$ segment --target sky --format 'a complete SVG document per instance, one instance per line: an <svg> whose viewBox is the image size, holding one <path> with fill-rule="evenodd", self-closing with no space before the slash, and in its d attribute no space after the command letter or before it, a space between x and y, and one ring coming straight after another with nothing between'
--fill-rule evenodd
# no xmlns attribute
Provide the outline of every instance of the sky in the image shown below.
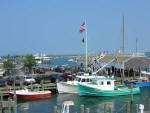
<svg viewBox="0 0 150 113"><path fill-rule="evenodd" d="M125 52L128 53L135 52L136 44L136 38L138 41L138 52L149 52L150 50L150 12L150 0L0 0L0 55L4 55L11 54L9 55L32 54L46 54L50 55L73 54L85 54L85 44L82 43L82 39L85 38L85 31L81 35L79 32L79 28L86 19L87 36L88 40L88 53L98 53L99 51L103 51L114 52L122 49L122 17L124 14L125 32Z"/></svg>

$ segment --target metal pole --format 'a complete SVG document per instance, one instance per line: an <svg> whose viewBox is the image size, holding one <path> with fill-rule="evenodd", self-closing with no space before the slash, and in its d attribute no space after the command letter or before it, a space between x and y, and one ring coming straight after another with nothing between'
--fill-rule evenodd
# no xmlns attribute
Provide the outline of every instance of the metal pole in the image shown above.
<svg viewBox="0 0 150 113"><path fill-rule="evenodd" d="M87 40L88 42L87 37L87 30L86 19L85 22L85 30L86 42L86 71L87 69L88 61L87 63L88 57L88 44Z"/></svg>
<svg viewBox="0 0 150 113"><path fill-rule="evenodd" d="M122 53L124 56L124 16L123 14L122 21Z"/></svg>

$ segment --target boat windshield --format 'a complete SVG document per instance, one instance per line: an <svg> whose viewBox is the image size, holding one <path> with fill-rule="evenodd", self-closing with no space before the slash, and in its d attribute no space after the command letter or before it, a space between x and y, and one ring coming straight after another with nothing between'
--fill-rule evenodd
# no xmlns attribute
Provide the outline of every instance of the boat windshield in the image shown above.
<svg viewBox="0 0 150 113"><path fill-rule="evenodd" d="M32 77L31 76L27 76L26 79L32 79Z"/></svg>

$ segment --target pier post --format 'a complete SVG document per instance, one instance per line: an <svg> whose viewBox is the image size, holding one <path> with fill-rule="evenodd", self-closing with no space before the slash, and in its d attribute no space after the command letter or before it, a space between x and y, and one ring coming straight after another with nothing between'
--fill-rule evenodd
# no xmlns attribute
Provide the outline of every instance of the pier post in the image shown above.
<svg viewBox="0 0 150 113"><path fill-rule="evenodd" d="M17 113L16 106L17 108L17 100L16 91L14 91L14 95L13 98L14 102L13 113Z"/></svg>
<svg viewBox="0 0 150 113"><path fill-rule="evenodd" d="M28 108L26 106L24 109L24 113L28 113Z"/></svg>
<svg viewBox="0 0 150 113"><path fill-rule="evenodd" d="M8 113L11 113L11 107L12 103L10 98L8 98Z"/></svg>
<svg viewBox="0 0 150 113"><path fill-rule="evenodd" d="M81 112L79 113L84 113L84 105L81 105L80 108Z"/></svg>
<svg viewBox="0 0 150 113"><path fill-rule="evenodd" d="M3 101L3 96L1 92L0 97L1 95L1 100L0 101Z"/></svg>
<svg viewBox="0 0 150 113"><path fill-rule="evenodd" d="M54 113L57 113L57 106L54 106Z"/></svg>
<svg viewBox="0 0 150 113"><path fill-rule="evenodd" d="M150 98L149 101L148 106L148 110L150 113Z"/></svg>
<svg viewBox="0 0 150 113"><path fill-rule="evenodd" d="M136 113L140 113L138 111L139 106L138 108L138 104L136 104Z"/></svg>
<svg viewBox="0 0 150 113"><path fill-rule="evenodd" d="M131 83L131 104L133 104L133 83Z"/></svg>
<svg viewBox="0 0 150 113"><path fill-rule="evenodd" d="M2 108L3 110L2 105L2 101L0 101L0 113L2 113Z"/></svg>
<svg viewBox="0 0 150 113"><path fill-rule="evenodd" d="M130 105L129 100L126 104L126 113L130 113Z"/></svg>
<svg viewBox="0 0 150 113"><path fill-rule="evenodd" d="M107 113L107 104L105 102L104 107L104 113Z"/></svg>
<svg viewBox="0 0 150 113"><path fill-rule="evenodd" d="M90 113L90 109L88 108L86 108L86 113Z"/></svg>
<svg viewBox="0 0 150 113"><path fill-rule="evenodd" d="M109 107L109 112L112 113L112 107Z"/></svg>

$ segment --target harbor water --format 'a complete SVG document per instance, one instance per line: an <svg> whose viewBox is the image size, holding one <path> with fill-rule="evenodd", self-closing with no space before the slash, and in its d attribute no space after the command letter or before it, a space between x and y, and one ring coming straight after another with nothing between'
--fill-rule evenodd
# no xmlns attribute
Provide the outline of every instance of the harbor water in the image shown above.
<svg viewBox="0 0 150 113"><path fill-rule="evenodd" d="M80 97L76 94L56 94L51 97L52 98L36 100L28 101L19 101L17 108L17 113L21 113L23 112L23 108L26 107L28 108L28 113L54 113L53 108L55 106L57 106L60 111L62 109L62 105L64 101L73 101L75 105L70 107L70 113L80 113L80 105L84 104L85 108L90 108L90 113L103 113L104 111L104 105L106 102L107 106L107 107L111 107L113 112L114 113L125 113L126 111L126 102L131 100L131 97L129 96L125 96L107 97ZM132 113L135 113L136 111L136 104L143 104L145 108L145 110L148 110L148 105L150 94L150 88L142 88L141 90L141 94L139 95L134 95L134 101L132 106L131 107Z"/></svg>

